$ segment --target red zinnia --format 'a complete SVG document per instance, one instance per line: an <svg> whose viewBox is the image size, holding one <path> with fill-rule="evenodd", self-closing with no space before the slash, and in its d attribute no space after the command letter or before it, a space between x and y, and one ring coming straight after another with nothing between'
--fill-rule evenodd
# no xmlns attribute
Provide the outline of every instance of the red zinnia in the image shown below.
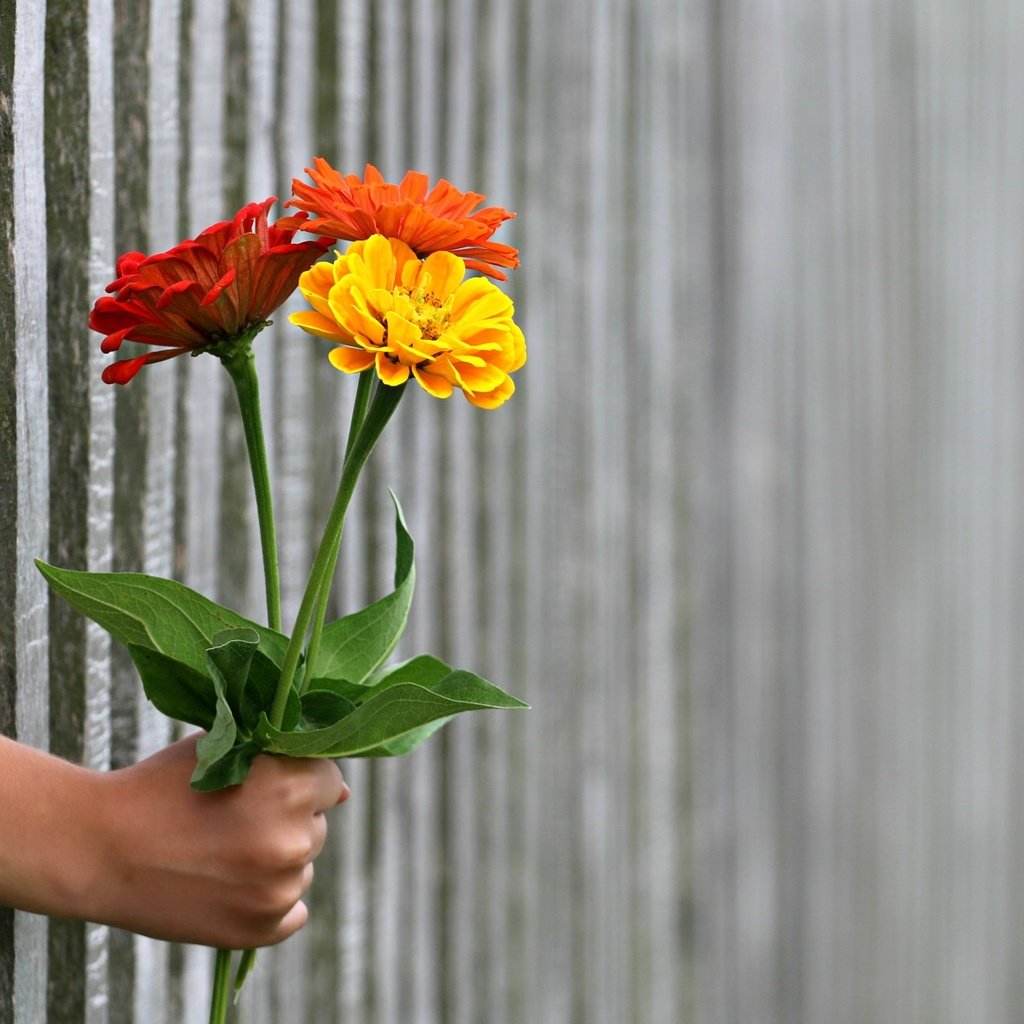
<svg viewBox="0 0 1024 1024"><path fill-rule="evenodd" d="M515 268L520 264L516 248L489 240L499 226L516 215L496 206L473 211L486 197L472 192L462 192L443 178L430 191L427 175L409 170L399 185L387 183L375 166L367 163L364 180L353 174L343 176L324 159L317 157L313 169L306 169L314 185L293 179L293 198L285 204L313 214L307 229L345 241L366 240L376 233L405 242L420 258L441 250L460 256L469 267L501 281L507 277L498 267Z"/></svg>
<svg viewBox="0 0 1024 1024"><path fill-rule="evenodd" d="M326 239L292 243L292 237L306 216L286 218L268 226L267 214L276 197L246 205L229 221L220 222L165 252L147 256L138 252L125 253L117 262L118 277L105 289L112 294L97 299L89 319L90 328L106 336L100 348L105 352L117 351L124 340L157 346L158 350L114 363L104 369L102 379L107 383L127 384L144 365L213 346L259 330L296 287L299 277L328 248Z"/></svg>

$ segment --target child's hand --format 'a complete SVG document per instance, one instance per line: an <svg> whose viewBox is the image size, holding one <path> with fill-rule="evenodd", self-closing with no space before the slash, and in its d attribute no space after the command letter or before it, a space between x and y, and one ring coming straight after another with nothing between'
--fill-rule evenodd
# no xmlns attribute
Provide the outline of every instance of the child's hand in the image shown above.
<svg viewBox="0 0 1024 1024"><path fill-rule="evenodd" d="M325 812L348 797L348 789L333 762L258 756L244 784L213 793L195 793L188 784L195 765L195 737L190 737L127 769L110 773L90 772L0 738L0 792L0 901L29 910L105 923L162 939L239 949L280 943L304 925L309 914L301 898L313 880L313 862L327 838Z"/></svg>

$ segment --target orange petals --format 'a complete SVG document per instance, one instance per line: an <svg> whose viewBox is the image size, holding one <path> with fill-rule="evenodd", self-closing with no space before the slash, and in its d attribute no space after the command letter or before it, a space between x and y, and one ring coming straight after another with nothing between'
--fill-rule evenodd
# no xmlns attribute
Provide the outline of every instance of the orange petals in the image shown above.
<svg viewBox="0 0 1024 1024"><path fill-rule="evenodd" d="M313 184L293 179L293 197L285 204L313 215L304 228L336 238L353 241L367 239L376 234L404 242L419 256L445 251L464 258L467 266L493 278L504 280L506 275L498 268L515 268L520 264L516 248L490 240L494 232L515 214L498 207L476 209L485 199L480 193L462 192L443 178L430 190L427 176L410 170L399 185L387 183L373 165L367 164L363 179L355 175L342 175L325 160L318 157L306 171Z"/></svg>

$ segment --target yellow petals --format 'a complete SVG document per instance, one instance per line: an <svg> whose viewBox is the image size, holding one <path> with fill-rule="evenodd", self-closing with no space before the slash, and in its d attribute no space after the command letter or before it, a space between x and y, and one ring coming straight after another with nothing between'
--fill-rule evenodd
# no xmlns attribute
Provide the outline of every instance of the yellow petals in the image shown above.
<svg viewBox="0 0 1024 1024"><path fill-rule="evenodd" d="M314 335L332 340L342 340L346 337L339 329L337 322L332 318L315 311L301 311L289 315L289 322Z"/></svg>
<svg viewBox="0 0 1024 1024"><path fill-rule="evenodd" d="M442 399L450 397L454 390L453 384L443 377L414 366L412 372L418 383L432 396Z"/></svg>
<svg viewBox="0 0 1024 1024"><path fill-rule="evenodd" d="M329 360L333 366L345 373L358 373L371 367L375 362L375 357L373 353L361 349L357 349L346 346L340 346L329 352Z"/></svg>
<svg viewBox="0 0 1024 1024"><path fill-rule="evenodd" d="M526 357L525 338L513 319L513 302L487 278L465 279L465 261L449 252L436 252L421 261L404 242L376 235L354 243L332 264L315 264L300 280L300 291L314 309L292 315L290 320L306 332L338 342L328 358L341 371L354 374L372 366L383 383L396 387L413 376L423 389L437 398L447 398L459 387L471 403L483 408L497 408L515 391L509 374L522 367Z"/></svg>
<svg viewBox="0 0 1024 1024"><path fill-rule="evenodd" d="M467 399L475 406L485 409L493 409L498 407L502 404L514 393L515 387L511 377L506 376L500 387L488 393L475 393L465 392Z"/></svg>
<svg viewBox="0 0 1024 1024"><path fill-rule="evenodd" d="M378 352L376 356L376 371L383 383L392 386L396 386L406 382L410 374L410 366L383 352Z"/></svg>
<svg viewBox="0 0 1024 1024"><path fill-rule="evenodd" d="M444 302L462 281L465 274L465 264L463 260L447 252L435 252L427 257L419 271L418 277L422 287L428 288L440 302Z"/></svg>
<svg viewBox="0 0 1024 1024"><path fill-rule="evenodd" d="M375 235L366 241L362 254L367 270L367 282L374 287L389 290L389 282L393 282L396 262L394 254L388 242L383 236Z"/></svg>

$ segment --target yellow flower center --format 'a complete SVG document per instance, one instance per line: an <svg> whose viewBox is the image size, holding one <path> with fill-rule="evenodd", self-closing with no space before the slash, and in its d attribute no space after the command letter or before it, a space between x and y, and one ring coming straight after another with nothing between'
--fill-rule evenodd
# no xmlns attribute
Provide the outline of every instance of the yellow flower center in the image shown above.
<svg viewBox="0 0 1024 1024"><path fill-rule="evenodd" d="M394 289L395 301L395 311L419 329L423 339L435 341L441 337L448 325L452 306L452 296L443 302L430 288L409 289L403 286L399 286Z"/></svg>

